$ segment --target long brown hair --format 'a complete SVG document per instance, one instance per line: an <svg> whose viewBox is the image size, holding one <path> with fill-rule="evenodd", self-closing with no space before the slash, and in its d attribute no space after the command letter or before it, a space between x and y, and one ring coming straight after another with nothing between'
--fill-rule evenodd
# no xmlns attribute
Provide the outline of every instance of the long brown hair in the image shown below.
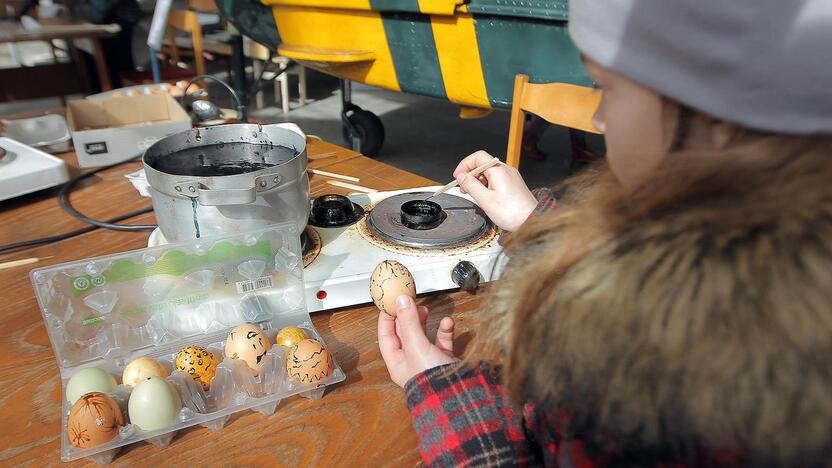
<svg viewBox="0 0 832 468"><path fill-rule="evenodd" d="M649 455L645 460L672 459L720 449L736 450L752 463L825 465L832 456L832 163L832 137L805 138L749 134L719 154L674 154L648 182L636 187L623 187L604 165L568 182L565 207L531 219L507 241L508 266L493 293L475 356L492 343L503 355L505 384L517 401L534 401L547 410L569 409L575 422L565 434L600 441L599 433L618 441L622 453Z"/></svg>

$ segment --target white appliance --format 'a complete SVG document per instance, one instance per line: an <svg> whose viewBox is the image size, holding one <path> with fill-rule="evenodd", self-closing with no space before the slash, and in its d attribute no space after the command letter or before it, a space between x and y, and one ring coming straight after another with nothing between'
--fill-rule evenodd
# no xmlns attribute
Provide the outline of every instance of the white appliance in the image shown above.
<svg viewBox="0 0 832 468"><path fill-rule="evenodd" d="M5 200L54 186L64 183L70 178L64 161L39 150L26 145L7 137L0 137L0 201Z"/></svg>
<svg viewBox="0 0 832 468"><path fill-rule="evenodd" d="M370 302L369 281L373 269L384 260L395 260L405 265L414 276L418 293L455 289L464 285L466 289L497 278L501 249L497 229L486 219L487 225L472 233L469 239L456 246L436 248L400 245L377 237L368 221L373 209L386 199L411 193L416 198L423 198L428 195L414 195L434 191L438 186L398 191L351 195L349 199L369 213L350 226L330 228L312 227L312 243L320 242L320 250L315 256L313 251L305 255L304 279L308 312L321 311ZM445 209L452 216L464 211L479 221L484 215L468 196L453 188L442 201L450 203L460 199L470 206ZM149 247L167 243L158 228L150 236ZM442 224L451 225L454 219L450 216ZM395 213L390 212L390 218L395 218Z"/></svg>

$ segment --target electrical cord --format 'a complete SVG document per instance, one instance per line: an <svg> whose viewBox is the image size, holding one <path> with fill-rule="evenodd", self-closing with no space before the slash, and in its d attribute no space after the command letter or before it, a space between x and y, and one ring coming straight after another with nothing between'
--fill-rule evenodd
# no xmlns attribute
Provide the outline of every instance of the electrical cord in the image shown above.
<svg viewBox="0 0 832 468"><path fill-rule="evenodd" d="M138 157L132 157L125 160L96 169L77 176L63 185L60 190L58 196L59 205L72 216L90 225L73 231L46 237L0 245L0 254L15 250L61 241L101 228L124 231L147 231L155 229L156 225L120 225L114 223L153 211L151 207L144 208L103 221L95 220L84 215L71 205L70 194L73 188L81 181L98 173L136 160Z"/></svg>
<svg viewBox="0 0 832 468"><path fill-rule="evenodd" d="M153 231L157 226L155 225L122 225L107 221L101 221L90 218L84 215L72 206L70 199L71 192L78 183L102 171L136 160L138 158L134 157L123 161L96 169L78 176L69 181L61 187L58 197L59 204L67 213L76 218L89 224L99 227L120 231ZM147 208L148 212L153 208Z"/></svg>
<svg viewBox="0 0 832 468"><path fill-rule="evenodd" d="M13 250L31 247L60 241L99 229L99 226L91 225L83 228L65 233L47 237L7 244L0 246L0 254L6 253ZM107 220L106 222L113 223L120 221L142 214L152 211L151 207L138 210Z"/></svg>

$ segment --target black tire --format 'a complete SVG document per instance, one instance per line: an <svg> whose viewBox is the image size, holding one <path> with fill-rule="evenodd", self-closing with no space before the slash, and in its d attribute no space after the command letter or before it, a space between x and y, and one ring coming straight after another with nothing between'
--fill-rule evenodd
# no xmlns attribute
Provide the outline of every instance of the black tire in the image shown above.
<svg viewBox="0 0 832 468"><path fill-rule="evenodd" d="M377 156L384 142L385 136L384 126L380 118L371 112L359 109L348 111L347 118L354 127L361 144L361 153L366 156ZM342 133L348 147L352 148L352 137L350 129L347 125L342 125Z"/></svg>

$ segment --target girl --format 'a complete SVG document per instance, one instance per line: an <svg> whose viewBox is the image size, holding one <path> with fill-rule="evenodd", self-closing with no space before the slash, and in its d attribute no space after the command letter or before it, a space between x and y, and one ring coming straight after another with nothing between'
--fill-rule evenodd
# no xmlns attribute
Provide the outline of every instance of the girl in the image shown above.
<svg viewBox="0 0 832 468"><path fill-rule="evenodd" d="M832 3L825 0L726 2L719 0L620 0L613 2L570 0L570 31L603 95L595 126L605 131L608 164L569 182L565 207L529 217L538 203L516 172L502 165L485 172L485 181L465 174L489 156L478 152L463 161L455 173L463 189L473 196L499 226L514 231L505 248L510 261L492 296L485 329L478 334L479 349L501 360L500 365L473 361L461 363L453 356L453 320L443 318L433 344L425 335L426 310L405 296L399 298L397 319L379 314L379 346L393 381L404 388L425 462L434 465L676 465L832 466L832 156L832 55Z"/></svg>

